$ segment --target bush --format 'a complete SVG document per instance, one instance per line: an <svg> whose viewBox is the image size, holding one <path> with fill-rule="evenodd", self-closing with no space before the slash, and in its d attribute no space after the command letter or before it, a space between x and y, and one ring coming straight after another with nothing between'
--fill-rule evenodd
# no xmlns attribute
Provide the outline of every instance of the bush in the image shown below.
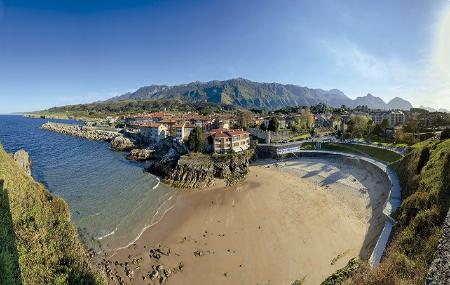
<svg viewBox="0 0 450 285"><path fill-rule="evenodd" d="M440 138L441 140L445 140L450 138L450 128L445 128L442 132Z"/></svg>
<svg viewBox="0 0 450 285"><path fill-rule="evenodd" d="M191 132L188 137L187 145L189 150L191 151L198 152L202 152L204 149L204 142L201 130L199 127L195 127Z"/></svg>

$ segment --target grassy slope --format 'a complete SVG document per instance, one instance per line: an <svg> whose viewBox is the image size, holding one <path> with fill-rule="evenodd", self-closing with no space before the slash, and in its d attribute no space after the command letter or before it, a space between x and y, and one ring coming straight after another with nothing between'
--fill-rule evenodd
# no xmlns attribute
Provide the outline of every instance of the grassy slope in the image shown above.
<svg viewBox="0 0 450 285"><path fill-rule="evenodd" d="M449 207L450 199L450 139L443 141L427 141L419 143L413 146L413 151L394 166L399 176L402 186L402 204L396 216L398 222L392 239L386 251L386 255L379 266L371 271L367 267L358 272L349 283L358 284L423 284L436 247L442 231L441 226Z"/></svg>
<svg viewBox="0 0 450 285"><path fill-rule="evenodd" d="M401 155L391 151L375 147L368 146L364 145L355 145L335 143L322 143L322 150L337 151L347 153L354 153L363 155L367 155L376 159L382 161L386 163L391 163L398 160L402 157ZM305 148L310 149L312 145L312 142L309 146L305 144Z"/></svg>
<svg viewBox="0 0 450 285"><path fill-rule="evenodd" d="M83 248L78 239L76 231L70 220L70 215L66 203L58 197L52 196L41 184L37 183L15 164L12 158L0 147L0 284L4 285L13 284L96 284L103 283L102 277L89 264Z"/></svg>

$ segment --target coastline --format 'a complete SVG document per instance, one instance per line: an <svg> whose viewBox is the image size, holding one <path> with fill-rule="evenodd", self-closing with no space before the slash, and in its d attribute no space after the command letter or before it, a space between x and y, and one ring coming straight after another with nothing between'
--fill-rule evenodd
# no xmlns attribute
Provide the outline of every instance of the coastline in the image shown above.
<svg viewBox="0 0 450 285"><path fill-rule="evenodd" d="M328 164L323 159L296 161L284 169L265 164L252 166L249 176L243 183L230 187L221 184L202 191L183 191L176 194L174 206L155 224L143 231L134 244L107 254L107 263L112 274L136 284L148 284L150 277L146 274L154 269L152 265L163 265L172 271L168 284L196 283L201 284L290 284L295 280L304 280L305 284L316 284L341 267L351 258L357 256L367 259L374 240L379 234L383 225L382 206L387 195L382 191L384 184L376 174L363 175L364 169L353 175L348 174L356 170L335 162ZM156 259L149 257L149 250L162 247L170 249L173 254ZM184 271L178 270L181 263Z"/></svg>

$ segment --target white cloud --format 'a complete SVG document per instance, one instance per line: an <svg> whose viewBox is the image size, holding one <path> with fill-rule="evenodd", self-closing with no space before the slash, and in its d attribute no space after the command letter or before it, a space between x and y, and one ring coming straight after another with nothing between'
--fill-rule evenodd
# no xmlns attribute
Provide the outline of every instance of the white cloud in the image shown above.
<svg viewBox="0 0 450 285"><path fill-rule="evenodd" d="M396 97L400 97L410 101L415 106L424 105L436 108L445 108L450 109L450 81L442 76L442 72L435 63L431 57L412 62L407 62L397 57L388 57L386 58L372 54L348 39L332 42L325 41L321 42L325 52L329 54L335 65L344 72L350 74L356 78L359 86L348 86L347 90L351 90L350 96L354 97L363 95L368 92L381 97L386 101Z"/></svg>

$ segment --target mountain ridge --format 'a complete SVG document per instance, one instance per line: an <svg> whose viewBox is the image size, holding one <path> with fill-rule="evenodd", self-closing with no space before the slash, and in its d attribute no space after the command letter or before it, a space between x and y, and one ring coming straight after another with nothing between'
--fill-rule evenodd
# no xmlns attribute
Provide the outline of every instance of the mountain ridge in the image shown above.
<svg viewBox="0 0 450 285"><path fill-rule="evenodd" d="M259 109L263 108L268 109L276 109L284 107L304 105L309 106L324 103L333 107L339 107L343 105L353 108L360 105L366 105L372 109L397 109L408 110L412 107L411 103L398 97L391 100L387 103L382 99L371 94L353 99L349 98L345 93L337 89L326 90L318 88L311 88L290 84L257 82L242 78L236 78L227 80L214 80L205 82L195 81L189 83L176 85L152 85L140 87L135 92L128 92L122 95L111 98L104 102L112 102L126 100L171 99L178 99L187 102L204 102L228 104L250 109L252 108Z"/></svg>

